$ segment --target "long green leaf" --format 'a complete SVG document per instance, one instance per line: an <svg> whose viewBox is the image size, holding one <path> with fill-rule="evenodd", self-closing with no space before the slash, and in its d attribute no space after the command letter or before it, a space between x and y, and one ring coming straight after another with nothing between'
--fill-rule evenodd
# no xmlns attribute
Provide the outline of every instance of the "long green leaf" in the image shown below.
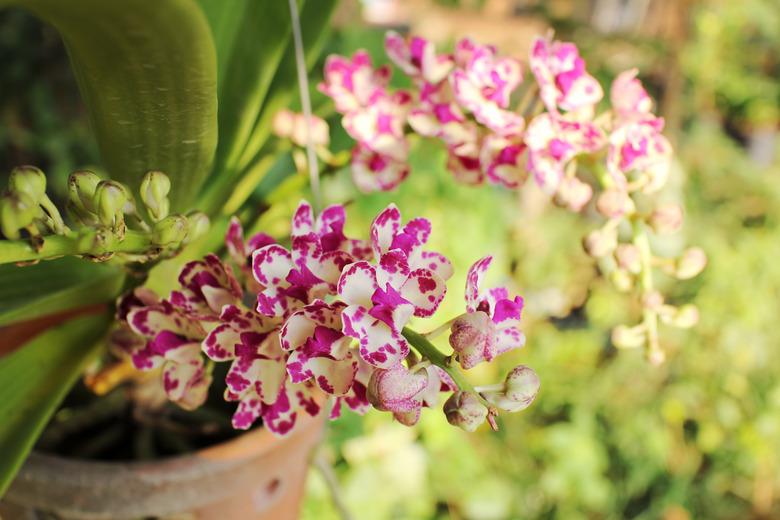
<svg viewBox="0 0 780 520"><path fill-rule="evenodd" d="M27 9L53 25L60 33L66 45L106 169L112 178L127 183L136 191L145 170L152 169L162 170L171 178L173 189L170 196L172 212L188 210L209 171L217 140L217 80L216 55L210 29L201 9L195 0L0 0L0 5L16 5Z"/></svg>
<svg viewBox="0 0 780 520"><path fill-rule="evenodd" d="M109 323L108 316L100 315L72 320L39 336L23 348L0 360L0 498L2 496L56 408L82 372L88 362L98 352L98 341L106 331Z"/></svg>
<svg viewBox="0 0 780 520"><path fill-rule="evenodd" d="M200 0L214 31L220 61L227 55L234 53L242 57L243 63L242 73L246 73L246 67L263 67L262 76L265 82L270 71L274 76L263 94L261 105L237 104L234 110L241 112L242 135L235 134L232 142L228 144L224 125L231 125L224 111L225 104L236 103L241 99L225 94L240 76L229 76L220 62L220 122L221 143L208 191L202 194L201 205L212 213L236 211L236 204L244 201L252 191L246 187L253 181L256 185L274 161L260 156L270 137L271 120L276 111L287 106L298 93L295 58L290 28L290 16L287 8L282 12L281 6L287 6L286 2L274 1L279 27L285 27L284 38L277 36L277 42L284 43L283 48L276 45L272 49L275 56L282 51L281 57L274 62L266 60L257 54L257 35L262 33L251 28L258 25L247 18L243 21L245 30L250 31L250 46L243 50L226 47L241 42L234 37L240 21L227 20L224 11L214 7L220 5L219 0ZM322 49L332 12L338 0L298 0L307 66L311 67ZM249 89L246 96L259 95L259 91ZM247 89L251 85L245 82L240 88ZM256 0L259 5L272 0ZM223 80L227 85L226 89L222 88ZM231 148L230 153L222 146ZM223 30L231 35L222 35ZM224 206L227 199L231 202Z"/></svg>
<svg viewBox="0 0 780 520"><path fill-rule="evenodd" d="M11 264L0 265L0 326L57 312L111 300L116 297L121 289L125 276L121 270L70 257L67 257L30 266L19 267Z"/></svg>
<svg viewBox="0 0 780 520"><path fill-rule="evenodd" d="M280 0L233 0L228 11L224 0L199 0L210 23L214 37L219 65L219 142L212 172L212 179L222 183L235 172L235 166L250 136L259 112L262 108L267 92L291 36L291 26L288 3Z"/></svg>
<svg viewBox="0 0 780 520"><path fill-rule="evenodd" d="M265 102L257 120L250 139L242 155L239 166L242 170L248 167L255 159L270 135L272 118L277 111L288 106L291 100L300 96L298 89L295 51L293 42L289 41L283 57L274 77ZM337 0L312 0L304 3L300 16L303 44L307 69L313 66L323 48L328 32L330 17L337 4Z"/></svg>

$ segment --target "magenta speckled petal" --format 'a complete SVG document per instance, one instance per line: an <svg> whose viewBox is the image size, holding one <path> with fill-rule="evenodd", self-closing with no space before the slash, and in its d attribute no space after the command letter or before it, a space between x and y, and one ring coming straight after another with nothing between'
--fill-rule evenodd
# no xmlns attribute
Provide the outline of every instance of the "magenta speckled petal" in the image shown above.
<svg viewBox="0 0 780 520"><path fill-rule="evenodd" d="M376 258L378 259L389 250L395 237L398 233L401 227L401 214L396 205L392 203L373 220L370 234L372 247Z"/></svg>
<svg viewBox="0 0 780 520"><path fill-rule="evenodd" d="M371 307L371 298L378 286L377 283L375 269L372 265L365 261L361 261L352 264L346 267L339 280L338 285L338 294L344 302L350 305L361 305L365 307Z"/></svg>
<svg viewBox="0 0 780 520"><path fill-rule="evenodd" d="M274 244L264 247L254 252L252 261L253 271L256 280L260 283L266 286L277 285L283 282L293 267L292 256L290 252L281 246Z"/></svg>
<svg viewBox="0 0 780 520"><path fill-rule="evenodd" d="M446 284L444 279L434 272L427 269L417 269L410 274L407 280L401 288L400 293L402 297L414 306L414 315L418 317L429 317L433 315L446 294Z"/></svg>
<svg viewBox="0 0 780 520"><path fill-rule="evenodd" d="M467 310L471 312L475 311L479 302L480 290L486 273L492 260L492 255L489 255L479 260L472 265L468 272L466 286L465 295L467 306Z"/></svg>

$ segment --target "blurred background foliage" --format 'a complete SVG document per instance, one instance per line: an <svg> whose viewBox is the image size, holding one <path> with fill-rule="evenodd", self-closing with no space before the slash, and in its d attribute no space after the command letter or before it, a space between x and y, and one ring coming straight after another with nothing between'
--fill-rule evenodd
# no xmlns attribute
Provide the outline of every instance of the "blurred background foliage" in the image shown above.
<svg viewBox="0 0 780 520"><path fill-rule="evenodd" d="M543 386L534 404L525 412L499 417L500 430L467 434L448 425L439 411L424 410L419 426L409 430L378 411L361 418L348 412L332 426L317 461L310 474L303 519L342 519L337 502L357 520L414 519L769 519L780 518L780 334L774 329L780 312L780 178L778 126L780 111L780 8L775 0L538 0L439 0L435 1L353 0L342 4L328 51L349 55L360 47L369 48L377 64L385 62L381 39L388 26L433 38L446 49L454 38L469 34L482 43L496 43L501 53L525 58L532 36L554 27L557 39L577 42L591 72L606 85L622 70L637 66L677 149L676 179L661 196L683 202L687 214L682 236L672 236L658 246L671 257L688 243L707 250L709 265L702 275L689 281L660 280L673 303L693 301L701 311L701 323L691 330L661 329L668 362L658 368L648 364L640 351L616 351L608 339L612 326L637 321L639 308L629 295L617 293L580 249L580 237L599 224L597 216L570 214L551 206L531 182L519 194L493 187L472 188L454 185L442 150L427 142L415 143L410 179L394 194L358 195L346 170L329 173L323 180L325 202L351 200L348 224L352 233L366 234L371 217L393 200L407 219L422 214L433 221L432 249L445 253L458 266L440 315L448 319L464 311L462 289L468 267L487 252L495 256L488 285L507 285L525 298L526 348L506 355L497 366L472 368L469 375L476 383L498 381L515 364L530 364L540 376ZM66 174L98 161L63 49L54 32L17 10L0 12L0 171L5 175L14 165L31 163L64 180L51 184L64 190ZM262 221L267 231L282 233L297 199L279 203ZM352 147L336 118L330 117L334 150ZM331 114L323 97L314 96L321 115ZM283 174L293 166L288 156L275 168ZM420 320L416 328L424 332L438 325Z"/></svg>

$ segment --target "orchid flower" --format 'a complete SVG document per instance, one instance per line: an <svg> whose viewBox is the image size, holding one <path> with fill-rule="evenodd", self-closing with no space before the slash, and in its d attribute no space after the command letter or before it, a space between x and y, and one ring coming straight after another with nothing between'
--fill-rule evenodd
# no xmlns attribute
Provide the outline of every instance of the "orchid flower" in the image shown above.
<svg viewBox="0 0 780 520"><path fill-rule="evenodd" d="M579 55L577 47L572 43L553 41L550 36L546 38L538 37L534 40L529 60L529 66L540 88L540 95L549 113L558 114L560 108L569 112L591 107L600 101L603 96L603 90L598 81L585 71L585 62Z"/></svg>
<svg viewBox="0 0 780 520"><path fill-rule="evenodd" d="M502 287L481 291L481 286L486 272L492 260L492 256L486 256L475 263L470 269L467 276L466 293L467 313L453 321L451 328L450 344L457 353L461 366L466 369L471 368L483 361L492 361L496 356L513 349L523 347L525 343L525 334L517 328L520 322L520 316L523 306L523 299L518 296L510 301L507 289Z"/></svg>
<svg viewBox="0 0 780 520"><path fill-rule="evenodd" d="M186 409L195 409L205 401L211 377L205 370L200 348L201 341L206 333L202 326L195 320L166 300L161 300L151 305L135 308L127 313L127 323L133 332L147 339L143 347L132 354L132 363L139 370L151 370L162 366L163 374L163 388L169 399Z"/></svg>
<svg viewBox="0 0 780 520"><path fill-rule="evenodd" d="M324 71L325 81L318 85L318 90L335 100L336 110L343 114L368 106L377 96L384 94L392 72L390 66L384 66L374 70L369 54L362 49L353 54L352 59L336 55L331 55L327 57Z"/></svg>
<svg viewBox="0 0 780 520"><path fill-rule="evenodd" d="M432 315L443 298L446 291L445 280L452 275L452 267L448 260L439 253L422 251L430 232L430 222L421 218L414 219L401 228L401 216L397 207L392 203L374 221L371 228L371 243L377 263L373 264L365 261L356 262L346 267L339 281L338 294L348 306L343 311L344 333L359 339L361 355L366 362L378 367L387 368L401 361L409 351L409 346L400 332L412 316L427 317Z"/></svg>
<svg viewBox="0 0 780 520"><path fill-rule="evenodd" d="M178 281L182 289L173 291L170 296L170 302L199 320L216 321L222 310L223 306L238 303L242 300L243 293L230 265L222 262L218 257L209 253L204 259L189 262L182 267L178 276Z"/></svg>
<svg viewBox="0 0 780 520"><path fill-rule="evenodd" d="M291 383L300 383L312 378L322 390L330 395L343 396L351 389L358 367L357 356L353 354L350 348L353 339L342 332L341 313L346 306L343 302L336 302L332 306L318 300L290 316L280 333L282 348L291 352L286 364Z"/></svg>
<svg viewBox="0 0 780 520"><path fill-rule="evenodd" d="M622 72L614 81L609 95L615 112L615 119L612 131L609 136L609 146L607 158L607 171L620 189L626 189L627 183L626 174L636 170L643 176L642 191L646 193L656 192L665 185L671 169L672 147L668 140L660 133L664 126L664 119L657 117L650 113L652 103L641 83L636 77L637 71L635 69Z"/></svg>
<svg viewBox="0 0 780 520"><path fill-rule="evenodd" d="M385 38L385 50L388 57L408 76L435 85L444 80L455 65L453 56L448 54L437 55L433 43L421 37L413 37L407 40L394 31L387 31Z"/></svg>
<svg viewBox="0 0 780 520"><path fill-rule="evenodd" d="M479 45L465 38L456 44L455 60L458 67L452 74L452 85L455 96L459 103L473 114L478 121L497 133L504 135L515 135L522 132L525 122L521 115L505 110L509 104L509 96L523 80L522 66L519 60L510 57L496 58L497 51L494 47Z"/></svg>
<svg viewBox="0 0 780 520"><path fill-rule="evenodd" d="M363 250L360 245L348 240L344 237L335 237L338 241L337 247L344 247L349 250L334 248L333 229L326 229L322 221L314 228L311 206L306 202L302 202L294 214L292 221L292 252L276 244L266 246L253 253L253 272L256 280L267 288L258 294L257 311L269 315L286 317L315 300L324 298L327 294L335 294L336 284L344 267L355 260L350 251L361 255ZM343 220L334 225L343 227ZM325 246L322 241L327 235ZM342 230L337 226L338 234Z"/></svg>

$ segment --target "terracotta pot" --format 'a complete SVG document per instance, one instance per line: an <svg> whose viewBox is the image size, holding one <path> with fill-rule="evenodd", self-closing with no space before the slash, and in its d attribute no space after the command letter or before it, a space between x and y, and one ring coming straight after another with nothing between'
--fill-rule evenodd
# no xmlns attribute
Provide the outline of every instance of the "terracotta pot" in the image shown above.
<svg viewBox="0 0 780 520"><path fill-rule="evenodd" d="M322 435L326 413L322 413L317 417L299 417L299 427L286 439L277 439L265 429L258 429L228 442L185 456L152 462L107 463L65 459L35 452L28 458L0 504L0 516L4 520L29 520L48 517L39 513L48 513L61 520L126 520L148 517L174 520L252 520L256 519L291 520L298 518L310 454Z"/></svg>

